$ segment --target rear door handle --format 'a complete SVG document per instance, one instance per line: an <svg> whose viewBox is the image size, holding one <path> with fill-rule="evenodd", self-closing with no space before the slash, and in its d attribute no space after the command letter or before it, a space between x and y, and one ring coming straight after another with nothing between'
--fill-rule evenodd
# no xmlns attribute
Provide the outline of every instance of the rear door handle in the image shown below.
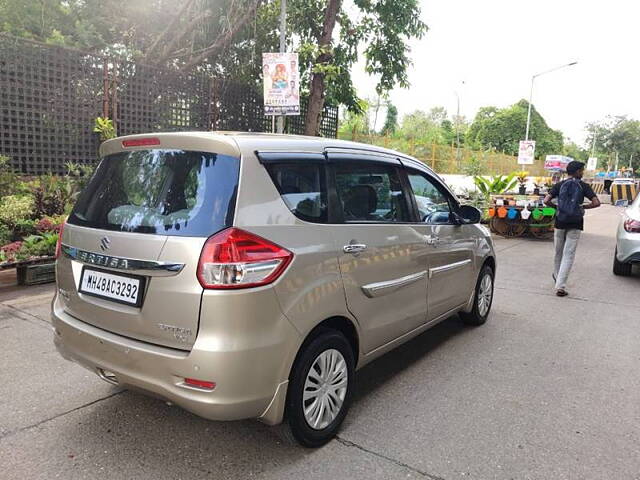
<svg viewBox="0 0 640 480"><path fill-rule="evenodd" d="M350 254L354 254L362 252L366 250L367 249L367 245L363 244L348 244L350 245L345 245L343 248L344 253Z"/></svg>

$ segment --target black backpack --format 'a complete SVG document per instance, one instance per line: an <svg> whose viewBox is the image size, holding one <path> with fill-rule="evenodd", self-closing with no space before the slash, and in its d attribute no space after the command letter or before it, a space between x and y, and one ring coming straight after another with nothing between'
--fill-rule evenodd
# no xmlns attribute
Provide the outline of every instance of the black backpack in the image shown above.
<svg viewBox="0 0 640 480"><path fill-rule="evenodd" d="M571 178L562 183L558 198L558 209L557 218L559 222L566 223L581 223L584 213L582 206L584 195L580 180L573 178Z"/></svg>

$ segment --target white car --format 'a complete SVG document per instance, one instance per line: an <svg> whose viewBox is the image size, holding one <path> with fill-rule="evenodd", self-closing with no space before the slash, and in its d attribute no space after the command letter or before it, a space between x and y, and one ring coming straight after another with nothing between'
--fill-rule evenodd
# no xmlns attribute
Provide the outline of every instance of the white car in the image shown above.
<svg viewBox="0 0 640 480"><path fill-rule="evenodd" d="M640 195L637 195L634 201L625 211L620 222L617 232L617 243L614 257L613 272L615 275L628 276L632 274L632 268L634 263L640 264Z"/></svg>

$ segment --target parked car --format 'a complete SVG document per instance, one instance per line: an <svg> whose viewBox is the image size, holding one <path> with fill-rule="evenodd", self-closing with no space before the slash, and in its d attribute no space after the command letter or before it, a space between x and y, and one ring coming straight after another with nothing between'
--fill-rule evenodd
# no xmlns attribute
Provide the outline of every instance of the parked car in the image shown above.
<svg viewBox="0 0 640 480"><path fill-rule="evenodd" d="M632 274L633 264L640 263L640 195L637 195L634 201L625 211L619 223L617 234L616 248L614 256L613 271L614 275L627 276Z"/></svg>
<svg viewBox="0 0 640 480"><path fill-rule="evenodd" d="M55 344L62 355L97 373L104 381L156 395L203 417L216 420L255 418L273 426L284 421L282 431L303 445L315 448L333 437L345 417L353 394L354 371L457 312L469 325L483 325L491 310L496 262L491 238L474 207L462 206L437 175L419 161L390 150L339 140L280 135L200 132L128 136L107 141L101 146L102 161L75 205L61 236L57 261L57 294L52 305Z"/></svg>

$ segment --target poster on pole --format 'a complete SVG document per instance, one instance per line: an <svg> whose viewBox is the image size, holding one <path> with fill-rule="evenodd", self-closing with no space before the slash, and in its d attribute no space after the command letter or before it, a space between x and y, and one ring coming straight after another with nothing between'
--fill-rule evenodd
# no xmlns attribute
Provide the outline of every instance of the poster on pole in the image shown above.
<svg viewBox="0 0 640 480"><path fill-rule="evenodd" d="M595 157L589 157L588 160L586 170L589 171L595 171L597 168L597 158Z"/></svg>
<svg viewBox="0 0 640 480"><path fill-rule="evenodd" d="M529 140L519 141L519 151L518 156L517 163L521 165L530 165L534 163L535 145L535 141Z"/></svg>
<svg viewBox="0 0 640 480"><path fill-rule="evenodd" d="M300 115L300 96L299 92L300 88L299 82L300 80L298 68L298 53L263 53L263 82L265 115Z"/></svg>

